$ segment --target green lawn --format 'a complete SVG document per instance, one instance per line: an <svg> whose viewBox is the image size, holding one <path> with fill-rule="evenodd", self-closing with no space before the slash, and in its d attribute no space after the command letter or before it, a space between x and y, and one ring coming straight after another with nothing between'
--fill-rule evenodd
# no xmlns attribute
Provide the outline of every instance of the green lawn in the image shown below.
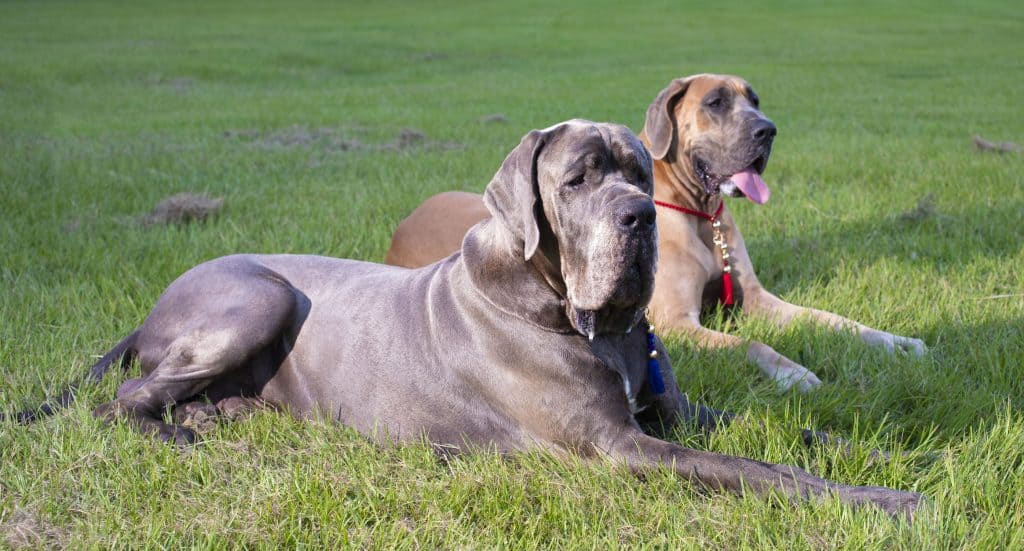
<svg viewBox="0 0 1024 551"><path fill-rule="evenodd" d="M767 206L730 202L764 284L792 302L828 309L894 333L919 336L931 347L926 358L891 357L848 337L806 325L781 332L755 320L709 318L708 323L765 342L816 372L827 384L813 395L781 394L736 352L697 352L677 338L667 338L683 389L710 405L747 413L751 421L707 438L681 430L673 437L686 445L796 465L843 483L885 485L924 493L929 500L912 525L891 521L875 510L700 492L662 471L640 479L618 468L563 462L539 453L503 459L483 454L441 463L423 445L380 450L347 428L269 413L207 431L202 444L184 451L91 419L91 409L111 397L122 374L80 392L75 406L31 427L0 422L0 546L137 547L611 548L911 548L1020 549L1024 535L1024 154L978 152L970 137L1024 143L1024 11L1013 1L850 3L850 7L774 0L761 2L665 3L580 2L468 5L464 2L196 3L3 2L0 14L0 412L34 404L62 389L142 320L168 282L200 261L235 252L313 253L380 261L396 223L428 195L447 189L481 190L524 132L573 117L622 122L639 131L648 101L672 78L696 72L736 73L750 80L780 132L766 178L775 193ZM225 207L210 221L184 226L143 227L138 220L163 198L185 190L225 198ZM799 428L818 427L860 443L850 455L801 445ZM869 460L870 448L909 452L886 464Z"/></svg>

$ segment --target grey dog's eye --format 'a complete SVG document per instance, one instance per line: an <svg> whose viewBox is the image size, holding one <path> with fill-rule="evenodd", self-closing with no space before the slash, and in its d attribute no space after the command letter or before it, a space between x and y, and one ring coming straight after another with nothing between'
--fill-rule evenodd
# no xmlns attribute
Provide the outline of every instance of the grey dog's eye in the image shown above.
<svg viewBox="0 0 1024 551"><path fill-rule="evenodd" d="M565 183L566 186L571 187L577 187L585 183L585 174L579 174Z"/></svg>

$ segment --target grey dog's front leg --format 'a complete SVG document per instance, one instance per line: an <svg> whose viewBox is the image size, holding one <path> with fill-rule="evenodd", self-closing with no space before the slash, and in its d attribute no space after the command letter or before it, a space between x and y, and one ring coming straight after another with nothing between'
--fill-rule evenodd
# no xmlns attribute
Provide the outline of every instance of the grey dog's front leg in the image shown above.
<svg viewBox="0 0 1024 551"><path fill-rule="evenodd" d="M661 394L652 394L649 381L643 387L641 401L648 407L636 415L637 420L646 431L656 434L667 434L668 430L677 423L694 424L703 432L711 432L730 423L737 415L728 412L717 410L689 400L679 387L668 353L660 339L655 339L659 365L665 389Z"/></svg>
<svg viewBox="0 0 1024 551"><path fill-rule="evenodd" d="M677 389L673 392L666 388L666 392L652 397L649 407L636 415L637 422L643 427L645 431L653 434L666 435L671 428L678 424L695 425L701 432L711 432L729 424L737 415L728 412L717 410L695 402L691 401Z"/></svg>
<svg viewBox="0 0 1024 551"><path fill-rule="evenodd" d="M690 400L680 389L667 352L661 340L656 340L662 377L665 383L665 392L656 395L651 393L649 385L645 385L643 398L648 407L636 415L636 419L646 433L667 436L671 427L678 423L693 424L702 432L711 432L743 418L741 415L714 409ZM802 438L807 446L823 445L828 446L838 445L847 451L852 447L846 440L821 432L805 428L802 432ZM880 450L871 450L871 456L886 460L890 455Z"/></svg>
<svg viewBox="0 0 1024 551"><path fill-rule="evenodd" d="M603 449L613 461L623 463L636 472L661 467L669 467L692 483L712 489L741 493L749 489L759 494L778 492L790 498L817 499L833 496L849 504L869 504L881 508L892 516L910 518L922 498L920 494L877 487L859 487L843 485L816 477L796 467L690 449L654 438L636 430L626 430Z"/></svg>

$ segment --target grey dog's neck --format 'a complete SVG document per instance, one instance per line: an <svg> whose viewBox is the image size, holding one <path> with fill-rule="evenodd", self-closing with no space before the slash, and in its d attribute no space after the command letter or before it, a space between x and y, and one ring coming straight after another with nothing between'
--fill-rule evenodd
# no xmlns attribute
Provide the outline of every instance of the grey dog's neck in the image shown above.
<svg viewBox="0 0 1024 551"><path fill-rule="evenodd" d="M532 262L526 261L522 243L517 243L507 231L499 227L500 222L491 217L473 227L467 234L462 245L461 258L474 289L497 309L547 331L562 333L574 333L575 331L565 313L564 300Z"/></svg>
<svg viewBox="0 0 1024 551"><path fill-rule="evenodd" d="M572 322L572 317L576 314L566 297L565 285L556 263L545 257L539 249L530 260L525 260L522 243L517 242L492 218L482 222L470 230L463 241L461 259L475 291L500 311L547 331L562 333L579 333ZM621 327L621 333L636 323L642 313L642 307L624 308L609 305L593 314L595 336L607 333L610 327Z"/></svg>

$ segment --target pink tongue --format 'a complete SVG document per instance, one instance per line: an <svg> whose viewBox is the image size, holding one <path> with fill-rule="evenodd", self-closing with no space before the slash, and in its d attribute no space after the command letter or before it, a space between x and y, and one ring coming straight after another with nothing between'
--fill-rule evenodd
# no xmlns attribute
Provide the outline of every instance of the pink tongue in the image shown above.
<svg viewBox="0 0 1024 551"><path fill-rule="evenodd" d="M771 192L759 174L752 168L748 168L733 175L730 179L746 196L750 200L758 204L763 204L769 199Z"/></svg>

